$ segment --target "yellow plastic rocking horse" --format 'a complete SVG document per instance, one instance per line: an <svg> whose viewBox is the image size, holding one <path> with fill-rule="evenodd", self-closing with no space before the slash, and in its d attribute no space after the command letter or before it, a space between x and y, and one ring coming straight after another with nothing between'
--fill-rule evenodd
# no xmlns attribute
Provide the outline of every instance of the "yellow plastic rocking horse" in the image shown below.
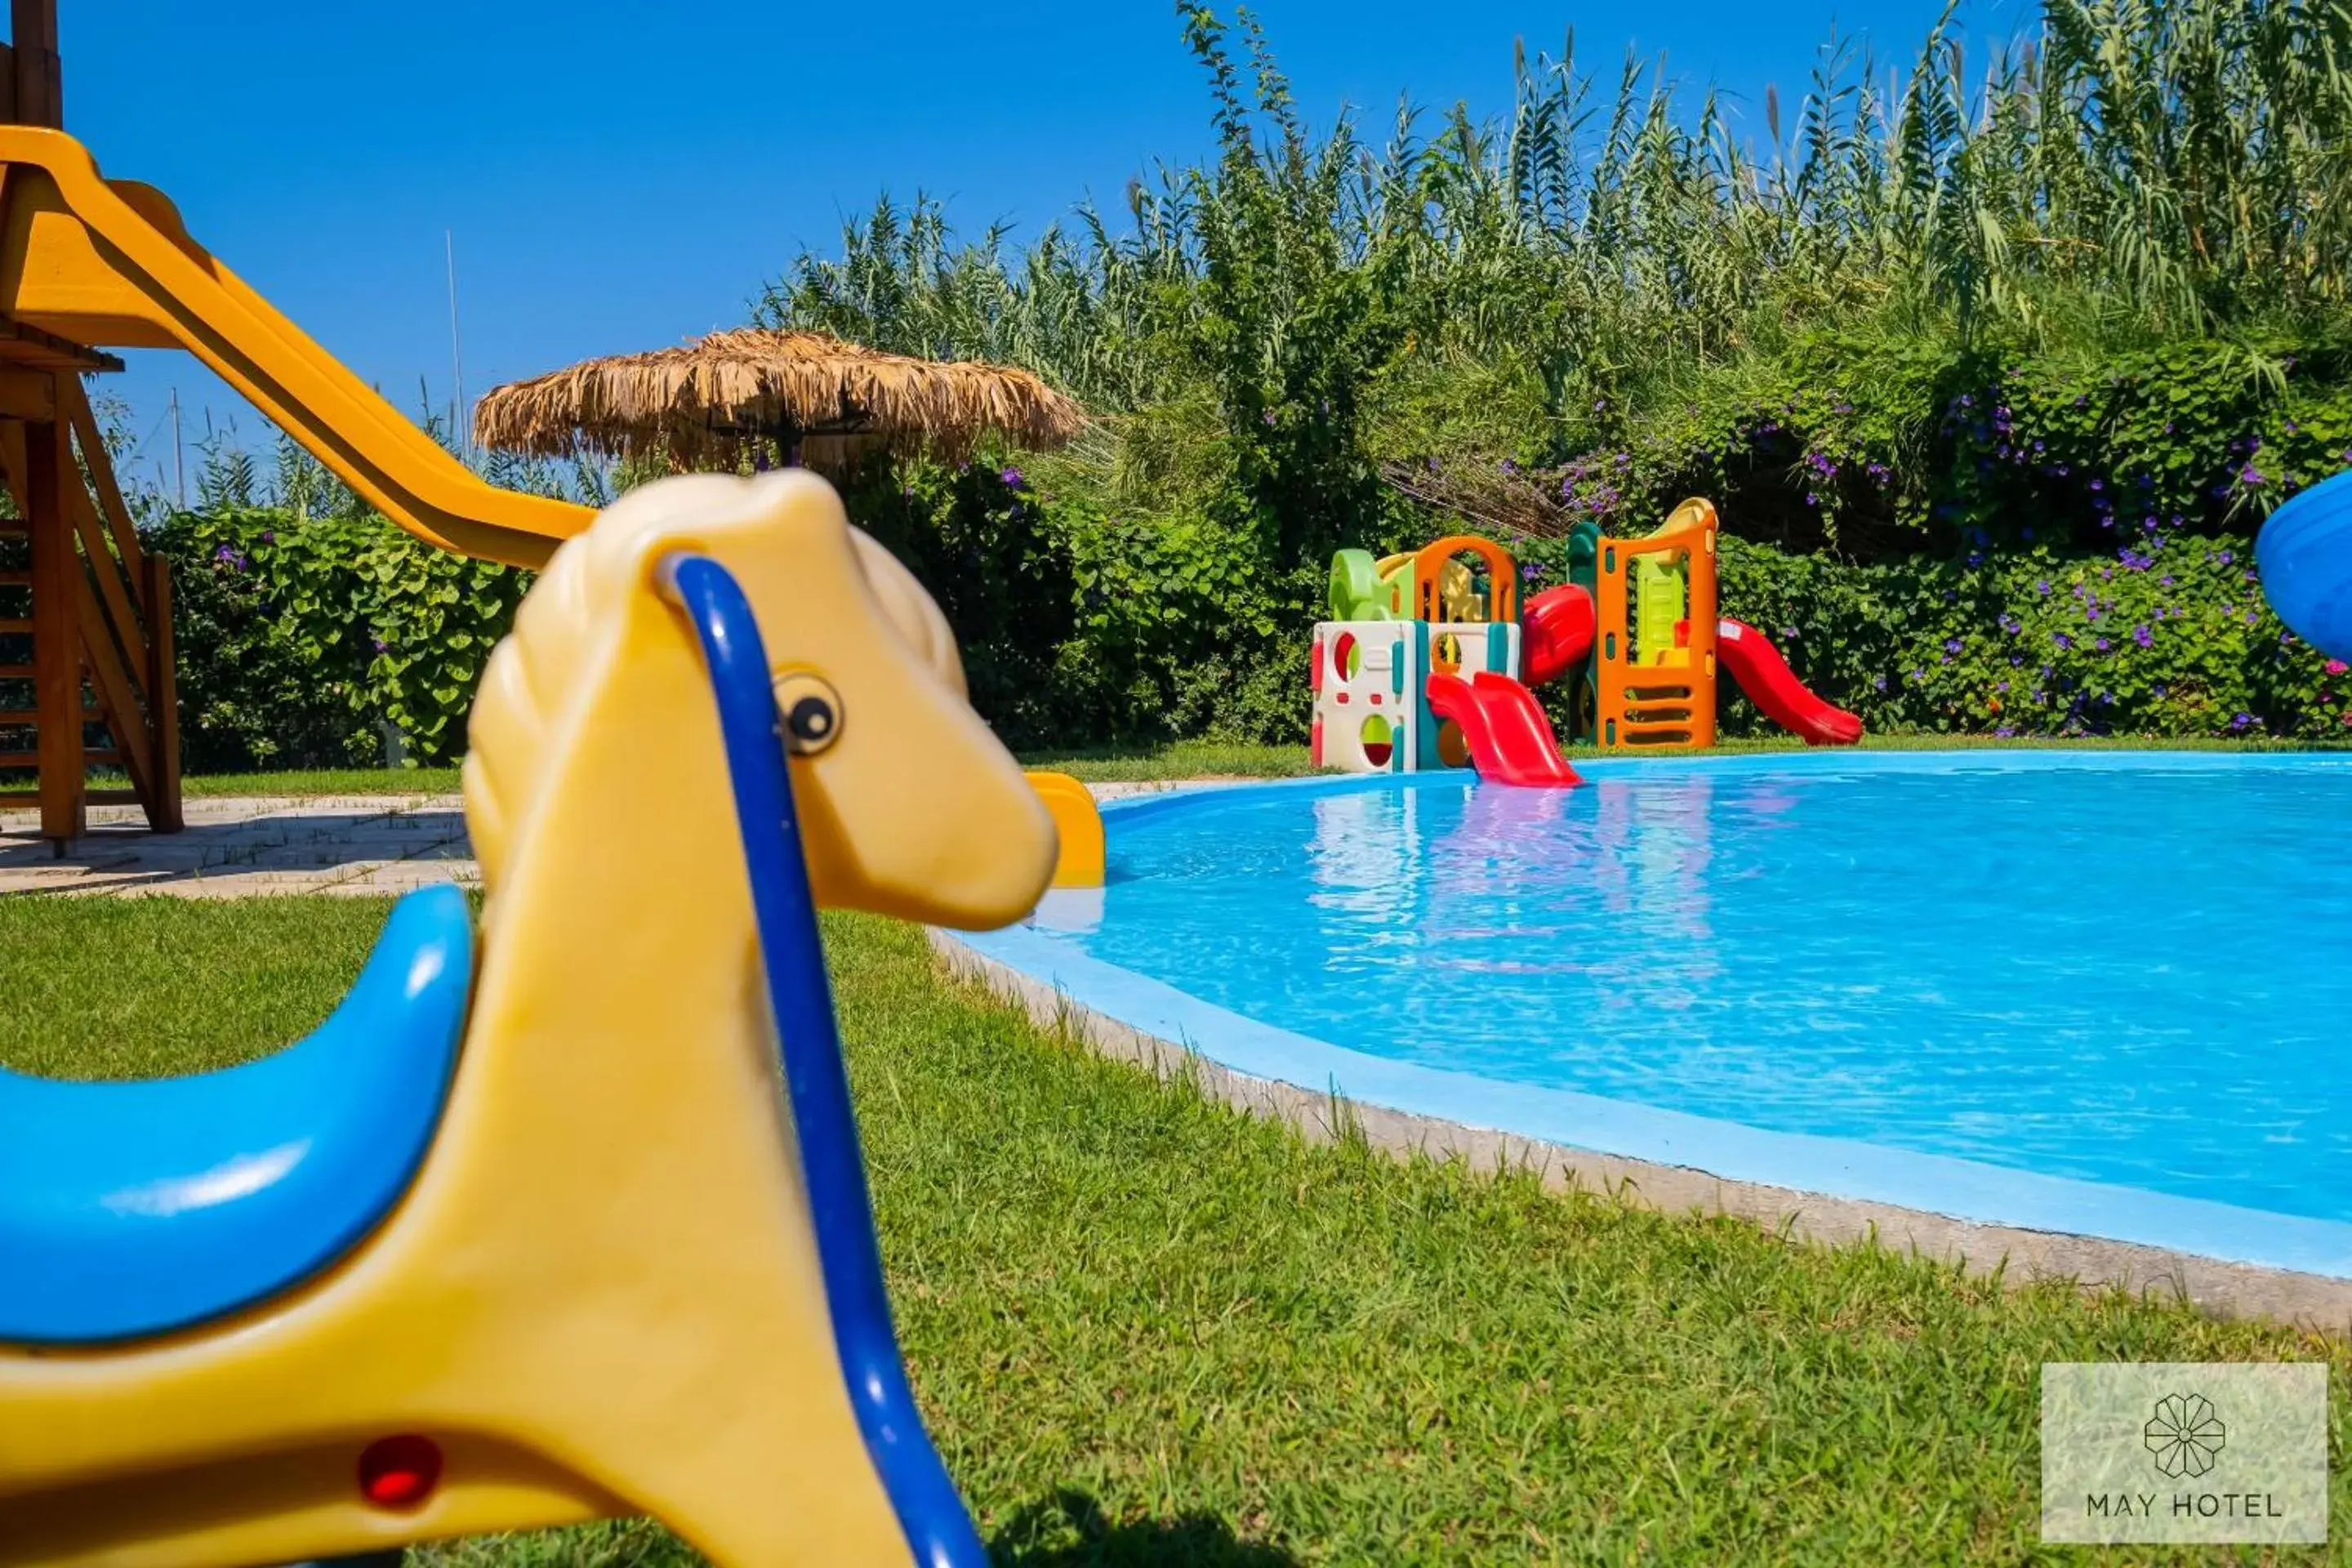
<svg viewBox="0 0 2352 1568"><path fill-rule="evenodd" d="M677 478L632 493L558 552L489 665L472 721L466 808L488 888L478 946L463 895L436 889L403 900L350 997L316 1036L246 1068L154 1084L59 1084L0 1074L0 1563L230 1567L383 1552L411 1542L642 1512L722 1564L980 1564L985 1553L913 1406L895 1345L814 916L820 902L968 928L1006 923L1033 906L1055 868L1055 832L1045 807L965 700L953 641L931 600L811 476Z"/></svg>

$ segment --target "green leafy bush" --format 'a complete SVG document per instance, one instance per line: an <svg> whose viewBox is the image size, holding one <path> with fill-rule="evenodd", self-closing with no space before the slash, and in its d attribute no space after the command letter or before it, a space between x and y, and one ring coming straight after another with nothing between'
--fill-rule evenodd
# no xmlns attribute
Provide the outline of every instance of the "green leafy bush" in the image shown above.
<svg viewBox="0 0 2352 1568"><path fill-rule="evenodd" d="M194 771L367 764L385 760L387 726L408 761L442 763L463 754L465 721L485 658L510 622L530 574L434 550L373 516L303 516L286 510L226 505L217 510L172 514L150 531L150 544L173 561L185 765Z"/></svg>
<svg viewBox="0 0 2352 1568"><path fill-rule="evenodd" d="M1751 623L1773 639L1801 676L1878 731L2065 735L2352 737L2352 684L2343 667L2293 639L2261 598L2243 537L2176 539L2155 548L2126 547L2107 557L2066 555L2042 545L2003 553L1975 563L1920 560L1858 566L1727 539L1721 577L1723 612ZM1760 732L1765 722L1741 701L1727 710L1728 733Z"/></svg>
<svg viewBox="0 0 2352 1568"><path fill-rule="evenodd" d="M2340 737L2352 731L2352 680L2286 634L2261 597L2245 534L2140 528L2103 554L2052 539L1867 562L1740 538L1730 510L1723 544L1720 608L1770 636L1802 678L1879 731ZM975 704L1010 745L1025 749L1115 740L1296 741L1307 728L1307 646L1323 573L1260 564L1264 542L1216 521L1103 517L1078 496L1041 495L1025 474L981 466L874 470L849 489L860 519L931 588L958 633ZM418 763L461 755L464 721L488 647L506 630L529 574L446 555L372 520L299 519L269 509L176 514L153 537L175 563L188 765L204 771L379 762L389 723ZM1518 541L1528 592L1564 580L1565 547L1557 540ZM1756 733L1769 726L1726 686L1725 733Z"/></svg>

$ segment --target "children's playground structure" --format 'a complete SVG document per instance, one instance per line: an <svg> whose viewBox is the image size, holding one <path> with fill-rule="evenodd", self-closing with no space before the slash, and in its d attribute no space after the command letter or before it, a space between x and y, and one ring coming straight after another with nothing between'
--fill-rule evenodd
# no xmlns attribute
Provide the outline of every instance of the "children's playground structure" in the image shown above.
<svg viewBox="0 0 2352 1568"><path fill-rule="evenodd" d="M42 835L60 847L79 834L91 800L134 800L158 832L181 826L169 574L139 542L82 387L82 374L123 368L110 348L178 348L195 355L404 530L438 547L535 568L592 517L585 508L490 487L327 353L189 236L170 199L152 187L102 177L87 149L64 132L56 0L12 0L12 42L0 56L0 480L16 504L0 534L26 540L26 564L0 570L0 591L19 607L0 611L0 766L37 768ZM128 776L128 791L92 791L89 768L117 766Z"/></svg>
<svg viewBox="0 0 2352 1568"><path fill-rule="evenodd" d="M1717 615L1717 517L1710 503L1695 499L1680 505L1656 531L1637 541L1605 538L1588 521L1570 535L1570 582L1541 591L1519 606L1517 567L1510 552L1490 540L1462 534L1381 560L1351 549L1334 557L1328 595L1331 618L1314 628L1312 752L1318 764L1354 772L1403 772L1469 765L1498 784L1562 787L1578 783L1530 687L1563 681L1570 694L1570 737L1611 750L1705 746L1714 742L1718 667L1772 720L1814 744L1847 744L1861 738L1861 721L1809 691L1761 632Z"/></svg>

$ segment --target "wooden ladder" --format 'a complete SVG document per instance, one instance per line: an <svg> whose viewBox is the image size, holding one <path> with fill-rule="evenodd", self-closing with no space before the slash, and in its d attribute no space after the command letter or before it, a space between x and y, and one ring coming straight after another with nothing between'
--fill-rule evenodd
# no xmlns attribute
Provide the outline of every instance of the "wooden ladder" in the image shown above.
<svg viewBox="0 0 2352 1568"><path fill-rule="evenodd" d="M174 832L183 826L170 578L167 561L144 550L128 512L79 376L100 354L0 321L0 474L15 514L0 521L0 769L37 769L41 833L60 853L84 831L89 804L136 803L155 832ZM116 766L127 776L129 788L91 787L88 773L93 766Z"/></svg>

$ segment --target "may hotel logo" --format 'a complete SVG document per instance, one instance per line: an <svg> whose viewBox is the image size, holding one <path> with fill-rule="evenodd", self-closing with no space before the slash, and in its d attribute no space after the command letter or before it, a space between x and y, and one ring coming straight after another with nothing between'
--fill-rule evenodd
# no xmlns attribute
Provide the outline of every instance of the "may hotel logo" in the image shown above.
<svg viewBox="0 0 2352 1568"><path fill-rule="evenodd" d="M2226 1427L2202 1394L2172 1394L2157 1401L2155 1414L2144 1429L2146 1446L2155 1457L2158 1469L2167 1477L2203 1477L2212 1469L2216 1457L2226 1443Z"/></svg>
<svg viewBox="0 0 2352 1568"><path fill-rule="evenodd" d="M2314 1542L2326 1540L2326 1369L2315 1363L2181 1364L2053 1363L2042 1367L2042 1534L2045 1541L2096 1542Z"/></svg>

